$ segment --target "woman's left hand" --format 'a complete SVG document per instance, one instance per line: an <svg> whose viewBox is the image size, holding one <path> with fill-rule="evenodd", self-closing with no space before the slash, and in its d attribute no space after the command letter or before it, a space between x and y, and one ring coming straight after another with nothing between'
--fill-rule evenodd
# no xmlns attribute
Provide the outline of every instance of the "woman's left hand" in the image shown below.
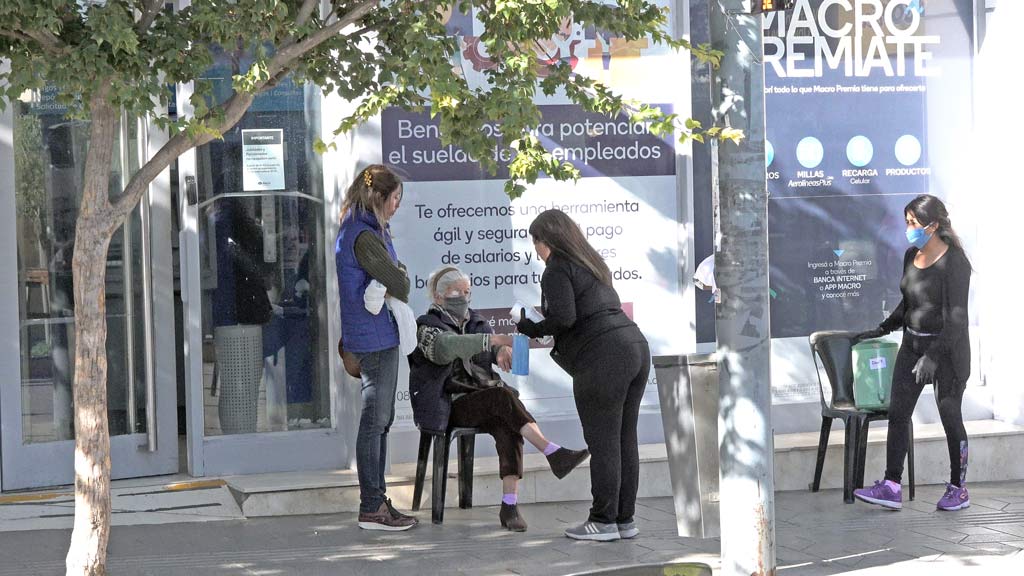
<svg viewBox="0 0 1024 576"><path fill-rule="evenodd" d="M913 372L916 376L916 384L926 384L934 382L935 377L935 373L937 369L937 363L925 355L920 358L914 367Z"/></svg>
<svg viewBox="0 0 1024 576"><path fill-rule="evenodd" d="M519 332L531 338L535 338L540 336L536 323L526 317L525 310L521 311L521 316L520 320L516 325Z"/></svg>
<svg viewBox="0 0 1024 576"><path fill-rule="evenodd" d="M499 350L497 356L497 364L501 370L508 372L511 370L512 362L512 348L508 346L502 346Z"/></svg>

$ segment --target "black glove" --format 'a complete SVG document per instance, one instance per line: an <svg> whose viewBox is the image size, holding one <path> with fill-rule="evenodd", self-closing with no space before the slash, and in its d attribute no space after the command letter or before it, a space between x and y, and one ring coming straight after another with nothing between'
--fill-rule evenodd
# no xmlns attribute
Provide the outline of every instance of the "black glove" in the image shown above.
<svg viewBox="0 0 1024 576"><path fill-rule="evenodd" d="M854 340L858 342L860 341L882 337L888 333L880 327L874 329L862 332L855 335Z"/></svg>
<svg viewBox="0 0 1024 576"><path fill-rule="evenodd" d="M521 317L519 321L516 325L519 332L531 338L536 338L541 336L541 335L536 323L525 317L525 310L521 310Z"/></svg>
<svg viewBox="0 0 1024 576"><path fill-rule="evenodd" d="M916 376L916 383L920 385L926 384L934 382L937 368L937 363L926 355L920 358L912 371Z"/></svg>

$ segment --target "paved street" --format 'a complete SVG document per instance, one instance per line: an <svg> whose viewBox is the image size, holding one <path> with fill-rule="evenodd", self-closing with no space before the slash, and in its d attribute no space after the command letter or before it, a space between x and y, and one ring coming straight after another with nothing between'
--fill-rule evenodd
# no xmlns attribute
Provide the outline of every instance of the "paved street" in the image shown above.
<svg viewBox="0 0 1024 576"><path fill-rule="evenodd" d="M109 570L112 575L346 575L369 574L521 575L573 574L632 565L692 561L718 566L718 541L677 538L670 498L650 498L641 500L637 517L643 532L636 540L607 543L574 542L563 537L560 531L584 517L588 506L582 503L525 505L522 510L531 528L526 534L509 534L498 527L496 507L480 506L471 510L448 509L443 527L426 523L409 532L386 534L358 530L351 514L327 515L116 526L111 540ZM942 486L919 487L917 500L898 513L859 504L844 506L839 491L777 493L776 504L778 573L787 576L841 574L871 575L944 574L984 574L988 576L1024 573L1024 482L972 484L972 508L954 514L934 511ZM64 529L0 532L0 576L61 575L70 531ZM659 568L651 574L671 573Z"/></svg>

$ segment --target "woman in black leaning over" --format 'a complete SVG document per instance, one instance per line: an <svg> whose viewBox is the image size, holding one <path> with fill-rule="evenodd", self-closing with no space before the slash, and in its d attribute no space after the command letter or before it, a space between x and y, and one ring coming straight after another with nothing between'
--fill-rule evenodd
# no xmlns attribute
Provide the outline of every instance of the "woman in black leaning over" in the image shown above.
<svg viewBox="0 0 1024 576"><path fill-rule="evenodd" d="M860 500L892 509L900 509L902 505L901 477L908 448L911 417L920 394L926 384L934 384L935 396L946 437L950 460L950 481L937 505L940 510L954 511L969 507L970 503L965 483L968 457L968 441L961 410L962 398L970 371L970 345L968 335L968 294L972 269L959 240L951 225L945 205L933 195L920 195L905 207L906 234L911 246L905 253L903 275L900 285L903 299L891 315L875 329L858 335L858 339L875 338L903 328L903 337L894 368L887 438L887 467L884 480L875 482L874 487L855 490L854 495Z"/></svg>
<svg viewBox="0 0 1024 576"><path fill-rule="evenodd" d="M566 530L565 535L573 539L607 541L636 537L639 531L633 518L639 477L637 426L639 408L650 370L650 353L647 341L634 322L623 313L608 267L571 218L559 210L546 210L535 219L529 229L536 251L546 266L541 282L543 320L535 323L523 317L518 324L519 331L530 337L554 336L553 360L573 377L573 393L591 458L590 468L593 503L588 519L581 525Z"/></svg>

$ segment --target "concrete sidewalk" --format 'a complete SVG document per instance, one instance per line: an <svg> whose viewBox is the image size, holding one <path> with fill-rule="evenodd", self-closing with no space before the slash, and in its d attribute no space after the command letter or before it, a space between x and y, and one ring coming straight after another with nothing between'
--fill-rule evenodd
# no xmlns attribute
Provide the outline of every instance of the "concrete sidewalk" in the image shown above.
<svg viewBox="0 0 1024 576"><path fill-rule="evenodd" d="M344 575L369 574L566 575L619 567L701 561L719 569L718 541L677 538L670 498L647 498L640 500L636 517L643 533L635 540L606 543L577 542L566 539L561 531L585 518L588 504L580 502L523 505L522 511L531 528L524 534L512 534L499 528L496 507L479 505L471 510L448 509L442 527L429 524L429 511L419 514L424 524L403 534L359 531L352 513L323 515L221 520L115 526L111 540L108 570L113 575L224 575L233 574ZM970 484L972 508L944 514L933 509L943 487L919 486L917 502L908 502L902 512L891 512L863 504L844 505L839 491L776 493L777 573L787 576L841 574L929 574L983 574L993 576L1024 574L1024 481ZM0 535L0 576L61 575L70 533L67 529L9 531ZM682 574L658 566L650 574Z"/></svg>

